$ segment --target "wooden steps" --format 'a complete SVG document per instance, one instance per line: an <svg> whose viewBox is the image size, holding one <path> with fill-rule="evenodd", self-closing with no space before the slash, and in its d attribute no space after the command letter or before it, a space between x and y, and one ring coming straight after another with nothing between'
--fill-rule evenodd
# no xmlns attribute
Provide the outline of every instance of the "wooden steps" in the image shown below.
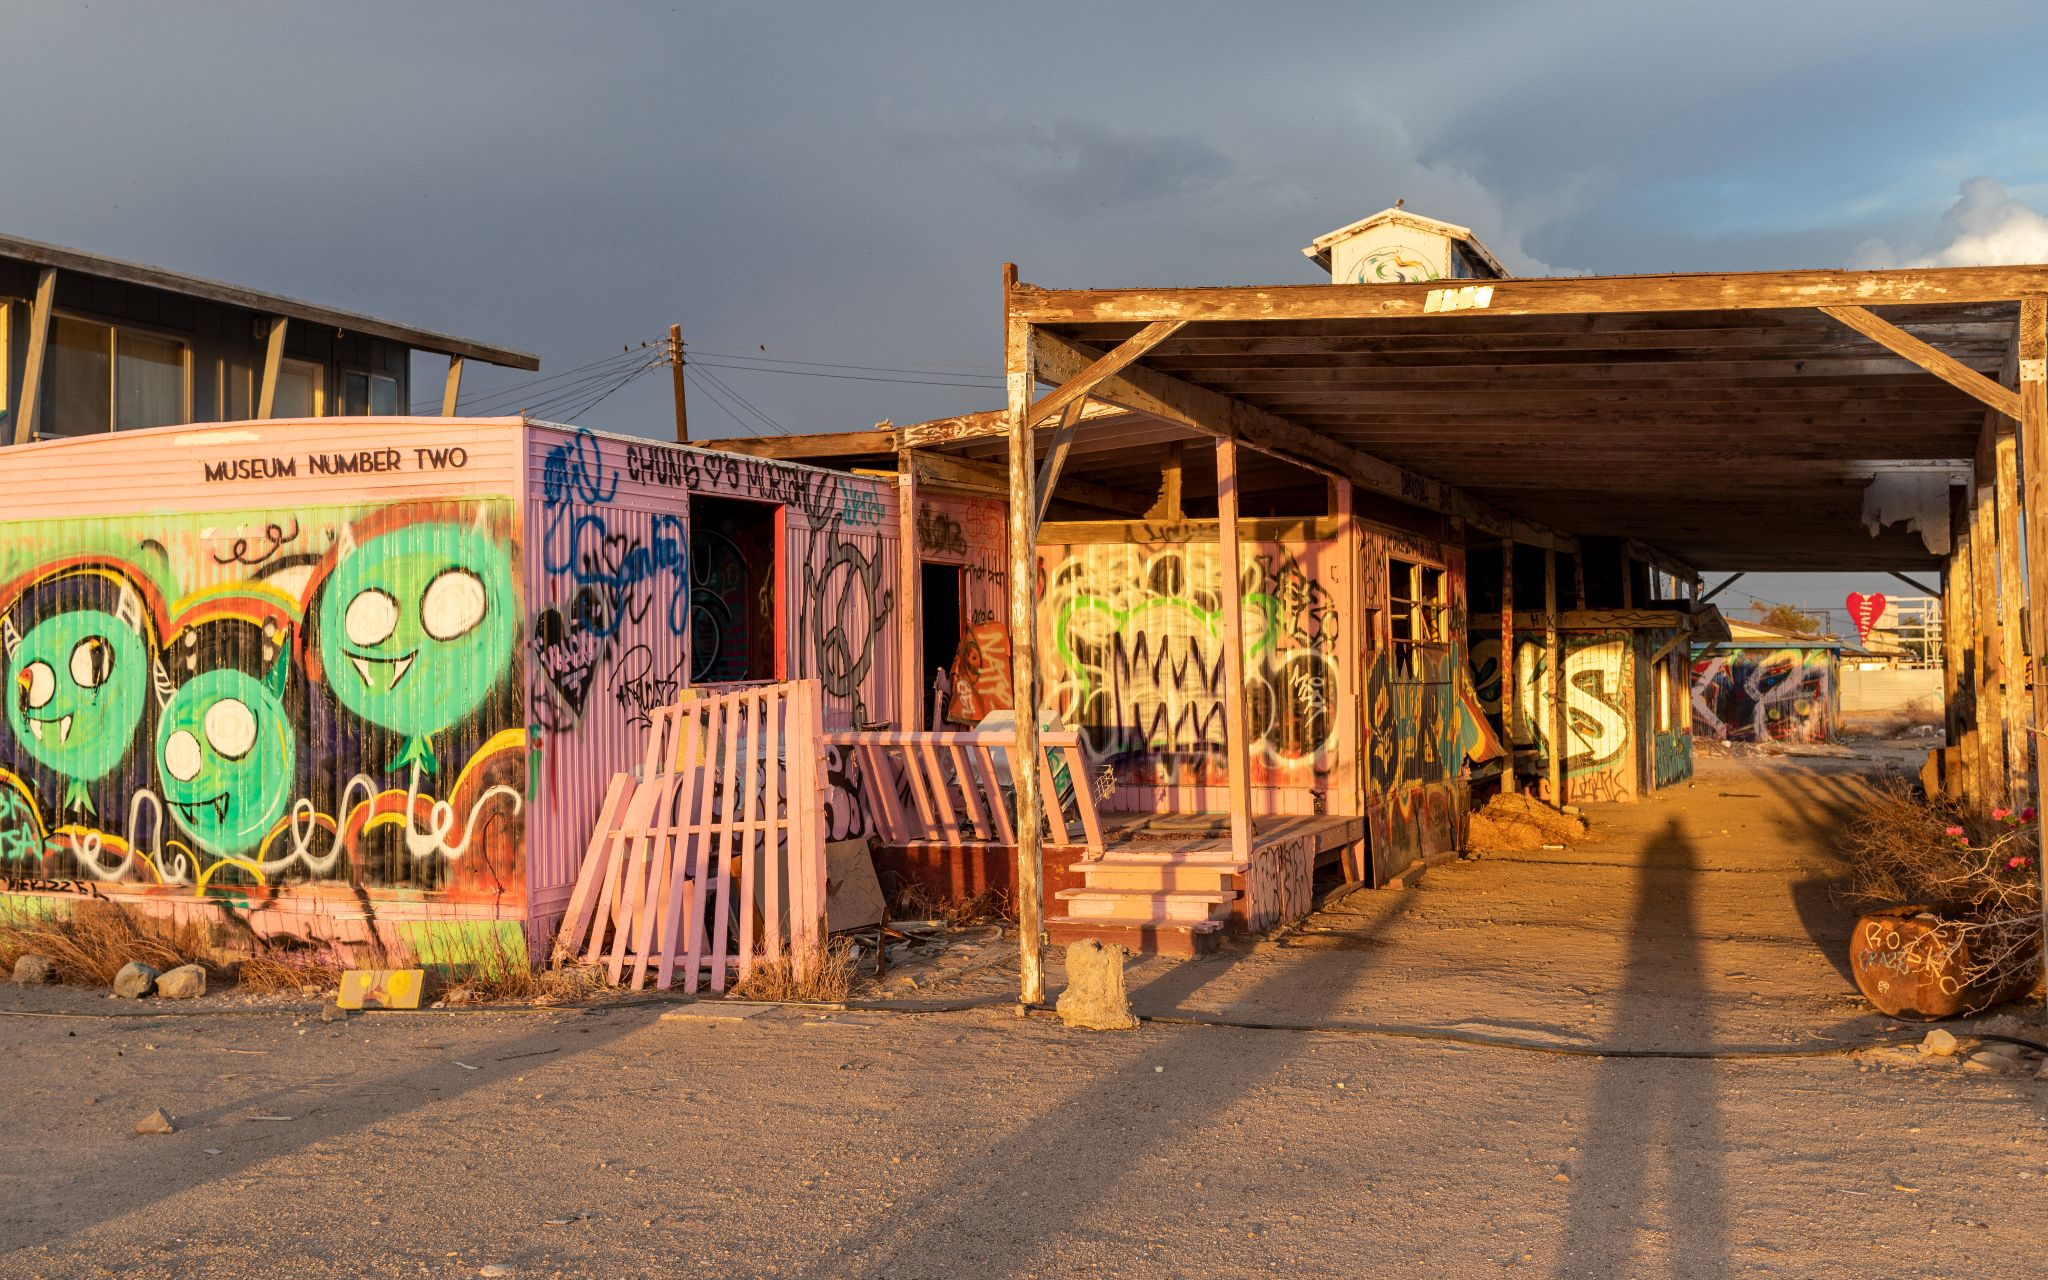
<svg viewBox="0 0 2048 1280"><path fill-rule="evenodd" d="M1098 860L1073 862L1067 869L1083 876L1087 888L1177 891L1231 889L1236 873L1236 863L1229 861L1178 861L1149 858L1130 858L1121 853Z"/></svg>
<svg viewBox="0 0 2048 1280"><path fill-rule="evenodd" d="M1223 918L1238 894L1229 889L1191 890L1168 890L1133 888L1100 888L1091 886L1061 890L1055 896L1067 904L1069 919L1107 919L1148 923L1193 922Z"/></svg>
<svg viewBox="0 0 2048 1280"><path fill-rule="evenodd" d="M1069 870L1082 876L1082 887L1059 890L1056 897L1067 913L1047 920L1048 937L1059 945L1092 937L1140 953L1185 957L1212 951L1229 927L1232 910L1241 894L1243 868L1226 848L1216 849L1211 841L1190 841L1179 844L1161 841L1120 845L1108 856L1070 863Z"/></svg>
<svg viewBox="0 0 2048 1280"><path fill-rule="evenodd" d="M1054 916L1046 918L1045 925L1049 941L1056 947L1091 938L1109 945L1122 945L1133 953L1185 958L1214 952L1224 932L1227 922L1214 919L1192 922L1163 922L1129 921L1110 918L1077 918L1070 916Z"/></svg>

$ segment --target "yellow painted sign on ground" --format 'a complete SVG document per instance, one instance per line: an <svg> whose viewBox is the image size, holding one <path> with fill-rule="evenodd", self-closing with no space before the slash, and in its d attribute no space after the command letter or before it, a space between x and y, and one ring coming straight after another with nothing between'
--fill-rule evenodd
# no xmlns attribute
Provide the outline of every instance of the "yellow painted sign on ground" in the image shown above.
<svg viewBox="0 0 2048 1280"><path fill-rule="evenodd" d="M414 968L394 970L348 970L343 975L337 1005L343 1009L415 1009L419 1007L423 986L423 969Z"/></svg>

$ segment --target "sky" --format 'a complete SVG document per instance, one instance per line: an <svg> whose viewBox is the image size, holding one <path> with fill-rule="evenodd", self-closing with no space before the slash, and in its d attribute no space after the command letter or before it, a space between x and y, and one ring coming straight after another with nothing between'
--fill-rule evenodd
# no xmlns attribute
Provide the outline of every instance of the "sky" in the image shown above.
<svg viewBox="0 0 2048 1280"><path fill-rule="evenodd" d="M1942 7L1895 3L1625 3L1411 4L560 4L10 3L0 19L13 121L0 135L0 230L296 296L540 354L547 383L471 365L465 409L538 407L610 430L669 437L673 398L662 368L612 390L641 361L627 351L681 323L694 365L689 408L695 437L855 429L1000 405L1000 264L1014 260L1027 283L1069 286L1307 283L1319 276L1299 249L1315 236L1393 203L1470 226L1517 275L2048 260L2048 100L2038 65L2048 14L2037 1ZM1908 588L1836 575L1753 575L1725 592L1838 609L1845 591ZM442 362L420 358L414 390L437 399Z"/></svg>

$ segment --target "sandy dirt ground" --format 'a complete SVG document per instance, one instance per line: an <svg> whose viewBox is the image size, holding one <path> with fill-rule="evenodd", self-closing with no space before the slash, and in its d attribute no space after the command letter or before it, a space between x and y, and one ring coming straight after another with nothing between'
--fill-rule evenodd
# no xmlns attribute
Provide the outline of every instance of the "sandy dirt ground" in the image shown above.
<svg viewBox="0 0 2048 1280"><path fill-rule="evenodd" d="M1160 1020L1128 1033L1074 1033L1000 1003L1015 967L989 937L885 982L888 996L991 1001L978 1008L919 1015L655 1004L587 1011L448 1011L322 1021L313 1008L252 1010L223 995L189 1006L133 1006L79 991L0 991L7 1083L0 1148L0 1275L57 1277L654 1276L1071 1276L2024 1277L2048 1270L2048 1083L1898 1051L1724 1060L1566 1055L1552 1049L1816 1049L1920 1035L1863 1006L1845 973L1848 912L1829 892L1841 869L1829 845L1876 754L1847 757L1702 757L1697 781L1648 804L1591 809L1596 839L1569 849L1482 857L1434 869L1417 889L1342 896L1293 933L1198 962L1133 964L1133 1002ZM178 1133L141 1137L134 1124L158 1105L178 1116ZM2041 1035L2038 1016L2008 1009L1997 1026ZM1221 1020L1309 1030L1188 1025L1170 1018Z"/></svg>

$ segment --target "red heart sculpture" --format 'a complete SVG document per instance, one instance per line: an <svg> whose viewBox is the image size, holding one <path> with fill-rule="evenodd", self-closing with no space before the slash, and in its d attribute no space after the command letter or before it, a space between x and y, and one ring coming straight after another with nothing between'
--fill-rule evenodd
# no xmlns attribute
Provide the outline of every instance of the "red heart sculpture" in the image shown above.
<svg viewBox="0 0 2048 1280"><path fill-rule="evenodd" d="M1882 592L1866 596L1859 592L1852 592L1847 596L1846 603L1851 620L1855 623L1860 639L1867 642L1871 629L1884 613L1887 601Z"/></svg>

